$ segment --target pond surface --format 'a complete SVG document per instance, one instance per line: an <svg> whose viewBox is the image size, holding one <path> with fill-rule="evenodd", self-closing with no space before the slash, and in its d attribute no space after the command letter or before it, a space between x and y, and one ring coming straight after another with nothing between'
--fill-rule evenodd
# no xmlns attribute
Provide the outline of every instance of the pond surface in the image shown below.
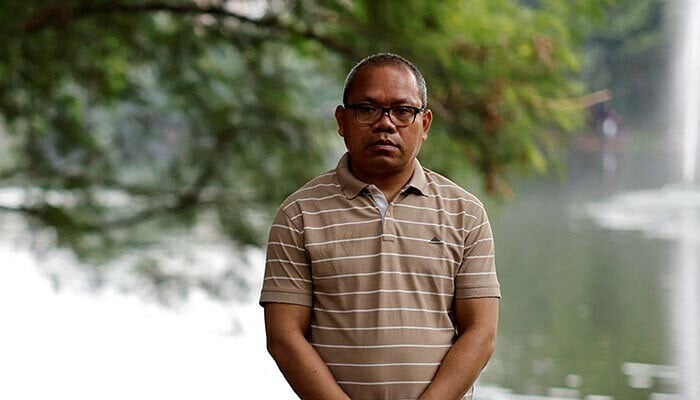
<svg viewBox="0 0 700 400"><path fill-rule="evenodd" d="M678 254L686 254L686 270L697 271L697 241L683 246L676 240L642 230L608 227L595 218L615 196L644 189L657 190L672 181L671 156L650 146L646 151L630 140L615 152L574 151L571 155L566 179L544 178L516 184L516 199L488 205L497 243L497 262L503 295L497 351L479 381L476 400L535 400L539 399L634 400L700 400L683 394L682 381L691 379L679 365L678 353L688 346L678 325L686 310L697 313L698 304L687 304L687 297L697 299L697 272L684 293L679 286ZM50 382L52 398L88 399L100 394L100 387L123 387L106 398L146 398L159 393L174 398L189 398L200 390L211 398L293 398L291 392L265 351L262 311L255 303L262 273L262 253L256 254L250 273L255 283L245 305L217 304L200 297L188 313L179 313L135 300L134 295L81 293L74 291L50 292L50 281L37 272L32 281L12 268L47 268L51 257L27 262L28 248L9 244L15 236L9 220L22 232L27 227L14 216L3 216L3 280L6 289L0 299L5 306L2 321L11 340L0 341L0 348L7 357L0 361L0 374L14 384L0 389L0 397L22 398L30 382ZM30 365L25 359L28 351L44 363ZM77 375L86 377L81 390L73 390ZM147 365L151 379L142 378ZM59 336L46 333L59 328ZM61 264L70 259L60 256Z"/></svg>
<svg viewBox="0 0 700 400"><path fill-rule="evenodd" d="M677 308L678 278L677 258L678 243L628 226L612 230L594 219L615 195L646 189L656 190L672 179L669 158L663 152L634 150L625 147L616 152L572 152L568 180L562 184L546 179L519 187L517 200L492 208L491 217L497 242L497 261L503 295L497 352L481 378L481 384L501 387L512 393L563 398L665 399L678 398L680 374L677 353L679 344L677 320L672 311ZM696 270L699 262L695 259L690 261Z"/></svg>

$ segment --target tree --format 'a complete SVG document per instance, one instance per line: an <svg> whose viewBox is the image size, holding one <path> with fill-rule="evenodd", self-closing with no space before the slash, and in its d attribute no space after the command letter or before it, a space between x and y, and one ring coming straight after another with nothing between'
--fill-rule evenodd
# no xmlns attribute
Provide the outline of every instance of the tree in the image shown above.
<svg viewBox="0 0 700 400"><path fill-rule="evenodd" d="M27 194L21 204L1 205L0 210L21 214L54 235L56 245L69 248L80 260L95 264L106 263L133 249L153 248L169 237L191 237L194 228L205 224L240 246L263 244L270 214L286 195L328 166L338 152L331 113L339 98L344 73L360 58L376 51L396 51L417 63L429 80L429 104L437 117L423 154L426 164L465 183L480 175L490 194L509 194L508 177L514 172L543 171L557 159L565 137L582 121L578 50L586 26L608 5L609 0L570 3L564 0L519 2L512 0L426 1L262 0L241 1L101 0L21 1L4 1L0 9L0 111L4 156L0 161L0 184ZM169 272L156 257L147 257L136 270L155 284L182 280L178 287L203 286L220 295L223 278L183 280L181 272Z"/></svg>
<svg viewBox="0 0 700 400"><path fill-rule="evenodd" d="M668 127L670 122L668 115L670 108L664 105L670 93L668 80L658 78L670 76L672 53L675 49L670 44L671 29L675 24L668 22L676 17L671 3L660 0L635 1L619 0L608 12L599 27L586 37L584 51L587 63L584 69L584 81L593 87L603 87L610 88L614 95L612 106L625 116L627 124L634 124L636 128L645 127L656 130ZM679 9L675 13L685 12Z"/></svg>

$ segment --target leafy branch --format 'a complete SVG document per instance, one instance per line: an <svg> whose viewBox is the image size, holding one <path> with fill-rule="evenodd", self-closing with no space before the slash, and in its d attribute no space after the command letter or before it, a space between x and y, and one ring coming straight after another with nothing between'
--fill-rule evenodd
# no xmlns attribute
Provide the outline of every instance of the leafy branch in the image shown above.
<svg viewBox="0 0 700 400"><path fill-rule="evenodd" d="M248 24L260 28L264 28L274 33L283 34L290 34L294 36L315 41L327 48L341 54L357 56L357 52L351 47L318 34L311 28L293 26L282 22L277 17L269 16L258 19L251 18L234 12L222 6L200 6L195 3L181 4L173 4L161 2L150 2L139 4L125 3L115 0L110 2L95 4L90 3L74 5L64 4L54 4L46 7L32 14L29 18L19 25L21 32L30 33L52 26L64 26L76 19L99 15L120 14L141 14L161 12L165 12L176 15L206 15L219 18L231 18L241 23Z"/></svg>

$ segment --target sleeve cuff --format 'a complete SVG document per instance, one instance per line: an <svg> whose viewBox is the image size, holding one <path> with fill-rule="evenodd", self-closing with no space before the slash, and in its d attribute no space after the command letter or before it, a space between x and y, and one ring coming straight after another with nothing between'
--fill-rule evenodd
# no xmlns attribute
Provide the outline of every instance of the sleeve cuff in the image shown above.
<svg viewBox="0 0 700 400"><path fill-rule="evenodd" d="M285 292L281 292L263 291L260 298L259 304L263 306L267 303L281 303L294 304L311 307L312 305L312 296L307 294Z"/></svg>
<svg viewBox="0 0 700 400"><path fill-rule="evenodd" d="M461 299L470 298L474 298L493 297L500 298L501 296L500 287L496 286L497 287L488 287L466 288L458 288L455 293L455 298Z"/></svg>

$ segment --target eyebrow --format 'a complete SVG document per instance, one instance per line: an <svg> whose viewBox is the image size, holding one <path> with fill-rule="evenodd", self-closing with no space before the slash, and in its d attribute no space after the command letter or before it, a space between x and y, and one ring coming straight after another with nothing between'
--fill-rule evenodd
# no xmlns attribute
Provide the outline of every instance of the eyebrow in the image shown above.
<svg viewBox="0 0 700 400"><path fill-rule="evenodd" d="M412 100L408 98L403 98L397 100L390 103L389 106L398 106L403 105L415 107L420 108L423 104L414 105ZM350 104L364 103L362 102L370 103L376 105L383 105L377 99L370 96L366 96L358 101ZM421 103L420 101L417 103Z"/></svg>

